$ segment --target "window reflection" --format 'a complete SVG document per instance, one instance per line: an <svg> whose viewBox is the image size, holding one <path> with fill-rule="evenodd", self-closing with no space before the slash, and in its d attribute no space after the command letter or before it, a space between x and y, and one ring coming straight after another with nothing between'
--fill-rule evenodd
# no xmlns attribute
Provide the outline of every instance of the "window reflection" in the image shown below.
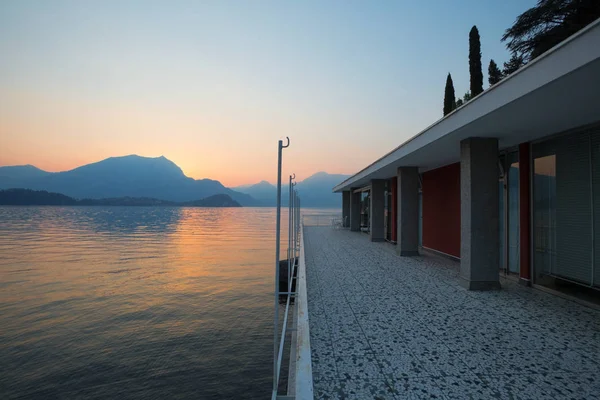
<svg viewBox="0 0 600 400"><path fill-rule="evenodd" d="M520 224L519 217L519 162L511 162L508 172L508 190L507 194L508 204L508 270L512 273L519 273L520 258L519 231ZM519 157L517 153L511 153L509 156L509 160L515 160Z"/></svg>
<svg viewBox="0 0 600 400"><path fill-rule="evenodd" d="M370 217L369 213L370 209L370 191L362 191L361 194L361 226L360 228L362 232L370 232Z"/></svg>
<svg viewBox="0 0 600 400"><path fill-rule="evenodd" d="M556 155L552 154L534 159L534 257L536 281L542 284L545 276L552 275L556 266Z"/></svg>

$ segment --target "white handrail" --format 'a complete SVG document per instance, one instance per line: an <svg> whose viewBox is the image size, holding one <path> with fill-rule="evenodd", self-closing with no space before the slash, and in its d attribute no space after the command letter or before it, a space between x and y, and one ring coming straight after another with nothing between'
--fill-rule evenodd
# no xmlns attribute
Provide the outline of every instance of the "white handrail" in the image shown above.
<svg viewBox="0 0 600 400"><path fill-rule="evenodd" d="M312 369L310 340L309 319L307 300L305 253L303 226L301 226L299 263L298 270L296 307L297 305L297 314L296 355L295 400L312 400L314 396L313 390Z"/></svg>

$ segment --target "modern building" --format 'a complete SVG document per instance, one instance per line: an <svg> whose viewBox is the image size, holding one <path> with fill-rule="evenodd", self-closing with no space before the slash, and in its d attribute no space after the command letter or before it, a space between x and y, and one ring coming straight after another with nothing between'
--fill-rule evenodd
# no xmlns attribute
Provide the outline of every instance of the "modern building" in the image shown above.
<svg viewBox="0 0 600 400"><path fill-rule="evenodd" d="M435 252L460 260L460 275L467 288L477 290L499 288L499 271L512 275L524 283L555 287L561 285L600 290L600 19L476 97L335 187L334 192L343 192L343 214L348 217L350 230L367 231L373 241L388 240L396 244L398 254L409 257L423 251Z"/></svg>

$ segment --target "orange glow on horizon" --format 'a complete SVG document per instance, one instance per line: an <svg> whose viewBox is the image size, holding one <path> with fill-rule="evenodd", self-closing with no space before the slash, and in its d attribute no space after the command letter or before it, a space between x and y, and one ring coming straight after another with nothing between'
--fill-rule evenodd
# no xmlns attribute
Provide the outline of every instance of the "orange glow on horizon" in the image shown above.
<svg viewBox="0 0 600 400"><path fill-rule="evenodd" d="M197 115L185 110L160 109L145 109L129 104L95 102L81 103L73 99L35 92L18 91L11 93L13 101L4 103L0 94L0 141L0 166L30 164L50 172L65 171L110 157L134 154L150 157L164 156L179 166L187 176L197 179L214 179L228 187L257 183L264 180L274 183L276 179L277 158L277 142L281 137L280 132L286 130L265 121L234 121L215 115ZM362 151L348 158L334 140L326 136L292 131L290 135L292 146L284 151L283 178L294 172L300 181L321 170L331 173L351 173L374 158L378 150ZM309 129L318 132L328 128L323 126Z"/></svg>

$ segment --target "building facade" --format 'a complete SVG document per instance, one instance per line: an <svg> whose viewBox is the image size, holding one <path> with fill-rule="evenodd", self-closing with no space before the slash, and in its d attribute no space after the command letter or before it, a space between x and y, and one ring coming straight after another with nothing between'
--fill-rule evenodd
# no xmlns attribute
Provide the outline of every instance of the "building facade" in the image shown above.
<svg viewBox="0 0 600 400"><path fill-rule="evenodd" d="M460 261L460 275L467 288L477 290L499 288L499 272L512 276L524 283L553 287L562 286L600 290L600 20L592 24L481 94L334 188L334 192L343 192L344 212L351 230L368 232L373 241L386 240L396 244L399 255L410 256L425 251L436 252ZM366 197L368 201L366 221L364 201Z"/></svg>

